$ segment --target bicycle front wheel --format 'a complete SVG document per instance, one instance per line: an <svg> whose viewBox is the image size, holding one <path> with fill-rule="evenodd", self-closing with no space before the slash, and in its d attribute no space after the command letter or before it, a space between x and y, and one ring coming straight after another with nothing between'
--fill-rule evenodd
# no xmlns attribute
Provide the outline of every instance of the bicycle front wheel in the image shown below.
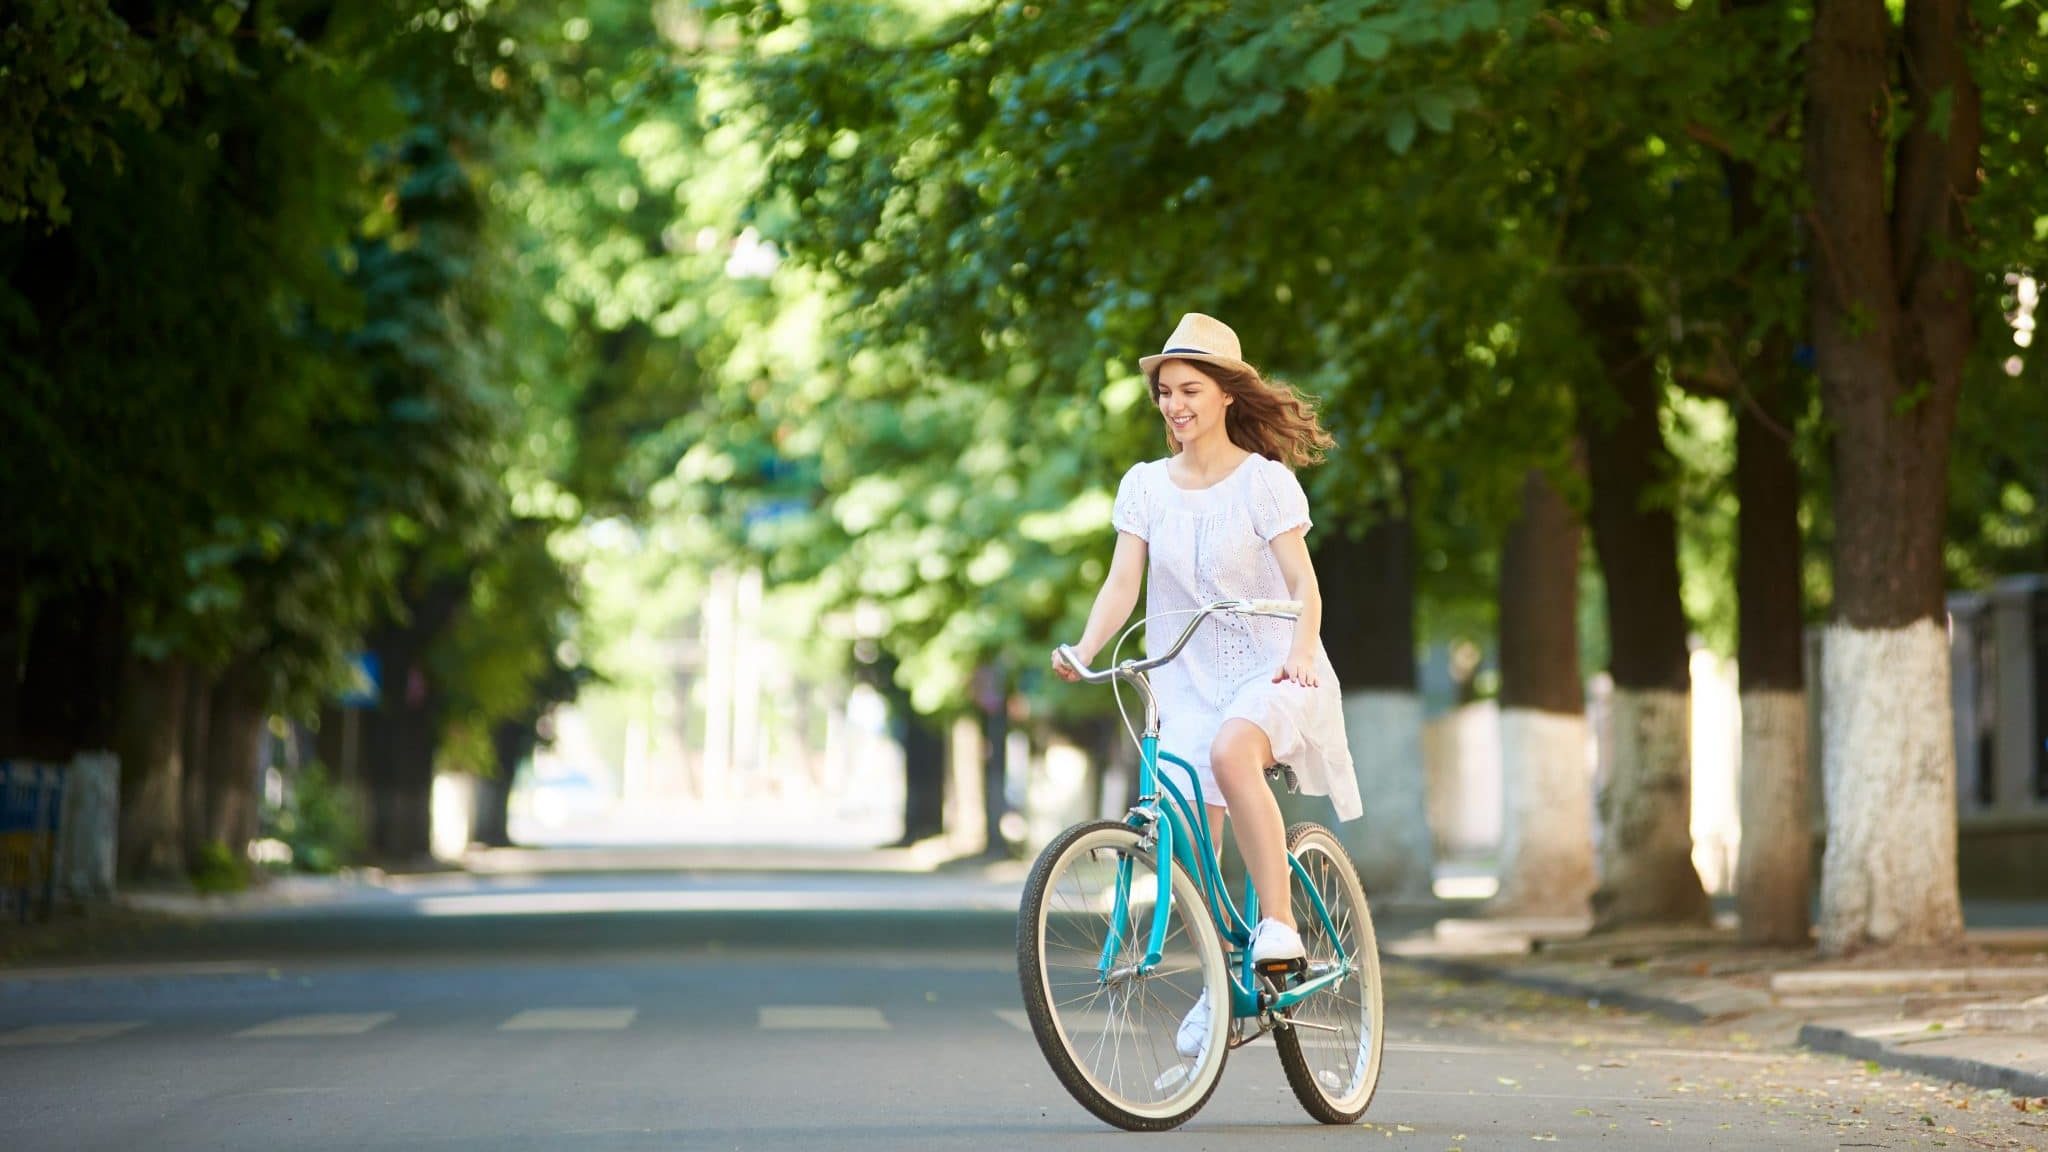
<svg viewBox="0 0 2048 1152"><path fill-rule="evenodd" d="M1157 1131L1177 1127L1202 1107L1219 1081L1228 1046L1231 1005L1221 942L1199 891L1182 866L1171 865L1172 896L1158 965L1148 970L1141 963L1149 947L1158 899L1159 855L1129 826L1112 820L1074 826L1054 839L1039 856L1024 890L1018 933L1019 971L1025 1009L1038 1043L1058 1079L1083 1106L1105 1121L1128 1130Z"/></svg>
<svg viewBox="0 0 2048 1152"><path fill-rule="evenodd" d="M1299 1003L1289 1015L1294 1024L1275 1031L1275 1044L1290 1085L1304 1109L1324 1124L1352 1124L1363 1116L1377 1087L1384 1044L1384 1006L1376 939L1364 891L1347 852L1327 828L1311 822L1289 828L1288 844L1326 908L1330 924L1324 925L1298 875L1293 881L1292 911L1307 952L1307 977L1314 978L1336 969L1339 951L1353 963L1354 974Z"/></svg>

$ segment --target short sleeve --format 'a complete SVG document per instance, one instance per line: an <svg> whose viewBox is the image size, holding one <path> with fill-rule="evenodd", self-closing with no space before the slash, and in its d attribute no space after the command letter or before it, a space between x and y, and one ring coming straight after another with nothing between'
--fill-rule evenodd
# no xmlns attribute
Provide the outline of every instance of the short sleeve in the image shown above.
<svg viewBox="0 0 2048 1152"><path fill-rule="evenodd" d="M1127 470L1120 483L1112 511L1112 525L1117 531L1131 534L1150 542L1150 527L1149 504L1146 498L1144 470L1145 465L1141 462Z"/></svg>
<svg viewBox="0 0 2048 1152"><path fill-rule="evenodd" d="M1294 529L1307 529L1312 525L1306 495L1294 473L1285 465L1266 459L1259 467L1253 483L1252 524L1260 538L1269 542L1279 535Z"/></svg>

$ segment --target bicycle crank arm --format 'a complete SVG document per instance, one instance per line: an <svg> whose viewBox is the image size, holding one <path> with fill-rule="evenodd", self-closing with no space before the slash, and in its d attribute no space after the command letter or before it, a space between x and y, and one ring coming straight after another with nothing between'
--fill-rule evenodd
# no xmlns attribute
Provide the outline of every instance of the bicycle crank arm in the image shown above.
<svg viewBox="0 0 2048 1152"><path fill-rule="evenodd" d="M1342 1028L1338 1026L1299 1020L1290 1017L1282 1016L1278 1018L1285 1022L1285 1026L1331 1032L1341 1032Z"/></svg>

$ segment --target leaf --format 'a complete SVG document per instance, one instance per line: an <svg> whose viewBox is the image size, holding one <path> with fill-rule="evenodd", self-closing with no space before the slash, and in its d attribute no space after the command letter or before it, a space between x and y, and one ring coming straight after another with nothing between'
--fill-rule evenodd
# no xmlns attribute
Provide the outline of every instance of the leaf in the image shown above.
<svg viewBox="0 0 2048 1152"><path fill-rule="evenodd" d="M1368 28L1353 30L1349 37L1352 47L1363 60L1376 61L1383 59L1388 55L1391 45L1389 39L1384 33Z"/></svg>
<svg viewBox="0 0 2048 1152"><path fill-rule="evenodd" d="M1427 92L1416 97L1416 110L1423 121L1433 130L1440 133L1447 132L1451 129L1455 111L1451 98L1441 93Z"/></svg>
<svg viewBox="0 0 2048 1152"><path fill-rule="evenodd" d="M1183 54L1168 41L1161 40L1156 48L1140 52L1143 63L1135 85L1142 90L1156 90L1165 88L1179 69Z"/></svg>
<svg viewBox="0 0 2048 1152"><path fill-rule="evenodd" d="M1313 86L1327 86L1335 83L1342 75L1345 59L1344 44L1342 40L1331 40L1310 57L1304 69L1306 83Z"/></svg>
<svg viewBox="0 0 2048 1152"><path fill-rule="evenodd" d="M1263 46L1260 40L1255 39L1237 47L1222 58L1221 69L1224 76L1235 82L1242 82L1255 72L1263 62Z"/></svg>
<svg viewBox="0 0 2048 1152"><path fill-rule="evenodd" d="M1413 142L1416 132L1416 121L1412 112L1406 108L1400 108L1390 117L1386 133L1386 137L1389 147L1397 154L1405 154Z"/></svg>
<svg viewBox="0 0 2048 1152"><path fill-rule="evenodd" d="M1217 66L1213 58L1205 56L1198 59L1189 70L1183 82L1182 94L1185 101L1193 107L1204 107L1213 101L1217 88Z"/></svg>

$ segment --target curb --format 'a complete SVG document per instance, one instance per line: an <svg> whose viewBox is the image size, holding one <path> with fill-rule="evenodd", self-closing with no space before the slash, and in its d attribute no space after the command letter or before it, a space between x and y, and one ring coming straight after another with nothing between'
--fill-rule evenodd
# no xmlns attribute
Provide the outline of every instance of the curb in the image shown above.
<svg viewBox="0 0 2048 1152"><path fill-rule="evenodd" d="M1861 1036L1842 1028L1811 1023L1801 1026L1797 1043L1810 1049L1870 1061L1893 1069L1923 1074L1987 1089L2002 1089L2019 1096L2048 1096L2048 1076L1963 1057L1902 1052L1878 1040Z"/></svg>
<svg viewBox="0 0 2048 1152"><path fill-rule="evenodd" d="M1804 1022L1797 1033L1796 1044L1809 1050L1869 1061L1895 1070L1931 1076L1984 1089L2001 1089L2020 1096L2048 1096L2048 1076L1965 1057L1910 1053L1838 1027ZM1573 999L1594 1000L1686 1024L1700 1024L1719 1018L1681 1000L1659 994L1547 975L1523 973L1478 962L1382 953L1383 962L1404 964L1459 980L1503 983Z"/></svg>

